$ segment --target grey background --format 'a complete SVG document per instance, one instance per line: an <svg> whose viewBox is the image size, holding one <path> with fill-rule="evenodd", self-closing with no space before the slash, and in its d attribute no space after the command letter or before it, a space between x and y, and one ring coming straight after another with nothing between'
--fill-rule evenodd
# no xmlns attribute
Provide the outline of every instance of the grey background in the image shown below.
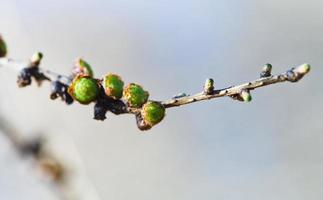
<svg viewBox="0 0 323 200"><path fill-rule="evenodd" d="M233 0L154 0L65 1L49 0L0 0L0 31L8 41L11 58L26 59L35 51L39 50L44 53L43 67L68 75L75 57L82 56L91 63L97 77L111 71L120 74L126 82L139 82L149 91L153 99L167 99L180 92L192 93L200 91L205 78L213 77L218 88L254 79L258 76L261 66L268 62L273 64L275 73L279 73L305 62L312 64L312 73L297 84L282 84L260 89L253 93L253 101L248 105L225 98L168 110L166 119L150 131L143 133L137 130L133 116L110 116L103 122L92 120L92 106L73 105L69 107L58 101L49 101L48 83L40 88L34 86L19 90L15 83L17 74L9 69L0 69L0 110L18 129L26 135L41 131L48 135L53 149L72 166L77 168L80 178L75 182L83 199L113 199L117 200L140 199L160 199L193 200L197 199L250 200L257 199L274 200L318 200L323 198L323 128L322 124L323 110L322 78L323 26L322 2L317 0L277 0L265 1L247 0L243 1ZM31 166L15 157L5 139L0 136L0 199L56 199L43 183L35 178Z"/></svg>

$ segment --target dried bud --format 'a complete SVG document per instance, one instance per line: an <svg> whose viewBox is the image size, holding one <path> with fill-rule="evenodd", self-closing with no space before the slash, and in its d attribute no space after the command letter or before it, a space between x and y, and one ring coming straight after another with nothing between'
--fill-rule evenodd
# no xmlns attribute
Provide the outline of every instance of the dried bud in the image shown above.
<svg viewBox="0 0 323 200"><path fill-rule="evenodd" d="M263 78L271 76L272 66L272 65L268 63L264 65L260 74L260 77Z"/></svg>
<svg viewBox="0 0 323 200"><path fill-rule="evenodd" d="M21 149L20 149L23 155L29 155L37 157L41 154L43 147L44 143L44 139L40 137L38 137L28 141L27 141L21 144Z"/></svg>
<svg viewBox="0 0 323 200"><path fill-rule="evenodd" d="M57 80L51 82L51 90L50 97L53 101L54 100L59 97L61 97L62 100L66 102L65 103L69 105L73 103L73 99L68 92L68 86Z"/></svg>
<svg viewBox="0 0 323 200"><path fill-rule="evenodd" d="M33 54L30 60L32 64L33 63L37 65L39 65L42 58L43 58L43 54L41 52L37 52Z"/></svg>
<svg viewBox="0 0 323 200"><path fill-rule="evenodd" d="M97 82L98 81L88 76L84 76L80 75L74 78L72 83L69 87L68 89L68 93L77 101L82 104L88 104L96 99L99 93L99 87Z"/></svg>
<svg viewBox="0 0 323 200"><path fill-rule="evenodd" d="M113 98L113 99L117 99L116 100L121 98L123 93L124 82L122 81L121 77L115 74L109 74L105 76L103 80L103 85L106 95Z"/></svg>
<svg viewBox="0 0 323 200"><path fill-rule="evenodd" d="M147 102L149 95L149 93L142 88L143 87L139 85L134 83L130 83L124 90L123 93L123 97L129 106L132 107L138 108L142 106L143 104Z"/></svg>
<svg viewBox="0 0 323 200"><path fill-rule="evenodd" d="M56 160L52 158L43 158L39 159L39 165L41 172L43 172L50 180L60 182L58 181L62 181L64 177L64 169L62 165Z"/></svg>
<svg viewBox="0 0 323 200"><path fill-rule="evenodd" d="M152 127L153 126L157 124L161 121L162 121L165 115L165 110L164 106L160 103L159 102L149 101L143 105L141 112L141 114L145 123Z"/></svg>
<svg viewBox="0 0 323 200"><path fill-rule="evenodd" d="M213 92L214 88L214 80L210 78L208 79L206 79L204 86L204 93L207 94L211 94Z"/></svg>
<svg viewBox="0 0 323 200"><path fill-rule="evenodd" d="M103 121L104 120L106 119L106 113L108 112L108 108L105 103L104 101L99 99L95 104L94 109L94 119Z"/></svg>
<svg viewBox="0 0 323 200"><path fill-rule="evenodd" d="M5 57L7 54L7 47L5 42L1 35L0 36L0 58L3 57Z"/></svg>
<svg viewBox="0 0 323 200"><path fill-rule="evenodd" d="M72 72L74 76L81 75L93 77L93 71L91 67L87 62L80 58L78 58L75 62Z"/></svg>
<svg viewBox="0 0 323 200"><path fill-rule="evenodd" d="M248 102L250 102L252 99L252 97L249 91L247 90L242 90L240 93L240 95L243 100L243 101Z"/></svg>
<svg viewBox="0 0 323 200"><path fill-rule="evenodd" d="M146 123L141 114L142 113L138 113L137 115L136 113L136 123L138 128L142 131L148 130L152 128L152 126L150 126L150 125Z"/></svg>
<svg viewBox="0 0 323 200"><path fill-rule="evenodd" d="M20 72L17 79L17 83L19 87L24 87L30 85L32 80L31 79L32 75L29 68L23 68Z"/></svg>

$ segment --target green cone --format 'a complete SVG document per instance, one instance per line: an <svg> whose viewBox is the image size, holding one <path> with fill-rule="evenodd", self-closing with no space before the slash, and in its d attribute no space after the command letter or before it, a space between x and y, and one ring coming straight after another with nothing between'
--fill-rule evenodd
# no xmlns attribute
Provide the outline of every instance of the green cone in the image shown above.
<svg viewBox="0 0 323 200"><path fill-rule="evenodd" d="M7 54L7 48L6 44L1 35L0 36L0 58L3 57L5 57Z"/></svg>
<svg viewBox="0 0 323 200"><path fill-rule="evenodd" d="M165 115L165 110L164 106L160 103L152 101L150 101L145 104L144 104L142 109L141 114L145 122L151 126L153 126L157 124L161 121L162 121Z"/></svg>
<svg viewBox="0 0 323 200"><path fill-rule="evenodd" d="M149 93L143 89L140 85L134 83L130 83L124 90L123 93L123 97L126 101L129 106L132 107L138 108L142 106L143 104L147 102L149 95Z"/></svg>
<svg viewBox="0 0 323 200"><path fill-rule="evenodd" d="M93 77L93 71L91 67L86 61L81 58L78 58L75 62L75 64L73 68L72 72L74 76L81 75Z"/></svg>
<svg viewBox="0 0 323 200"><path fill-rule="evenodd" d="M106 95L115 99L119 99L122 97L123 93L124 82L122 81L121 77L115 74L109 74L105 76L103 80L103 85Z"/></svg>
<svg viewBox="0 0 323 200"><path fill-rule="evenodd" d="M96 80L88 76L78 76L74 78L74 79L68 90L68 93L77 101L82 104L88 104L96 99L99 93L99 88L98 84Z"/></svg>

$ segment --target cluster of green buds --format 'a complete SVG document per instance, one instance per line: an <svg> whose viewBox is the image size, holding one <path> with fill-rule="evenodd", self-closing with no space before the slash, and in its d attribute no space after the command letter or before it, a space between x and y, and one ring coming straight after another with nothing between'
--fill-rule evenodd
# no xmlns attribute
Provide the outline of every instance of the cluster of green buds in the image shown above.
<svg viewBox="0 0 323 200"><path fill-rule="evenodd" d="M88 63L82 59L77 59L73 68L73 79L68 89L68 92L73 98L75 100L82 104L88 104L99 100L97 99L102 97L102 93L106 98L111 99L110 101L118 102L119 101L124 102L126 106L130 108L139 109L142 120L145 125L145 131L146 130L161 122L165 115L165 108L161 103L153 101L148 101L149 93L143 89L143 87L135 83L131 83L124 87L124 82L119 75L110 73L106 75L100 80L93 78L93 71L89 63ZM106 111L106 109L101 109L102 111ZM98 107L97 105L97 109L100 110Z"/></svg>
<svg viewBox="0 0 323 200"><path fill-rule="evenodd" d="M5 57L7 54L7 47L5 42L1 35L0 36L0 58L3 57Z"/></svg>

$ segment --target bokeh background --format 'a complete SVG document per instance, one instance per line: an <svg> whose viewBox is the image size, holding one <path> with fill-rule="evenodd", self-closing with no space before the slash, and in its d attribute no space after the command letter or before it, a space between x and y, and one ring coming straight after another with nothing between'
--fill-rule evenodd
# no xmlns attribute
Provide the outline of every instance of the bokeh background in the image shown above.
<svg viewBox="0 0 323 200"><path fill-rule="evenodd" d="M0 0L0 31L8 42L11 57L27 60L37 49L45 54L42 66L57 72L68 74L75 58L81 55L91 63L97 77L111 71L120 74L126 82L139 82L149 91L152 99L167 99L180 92L192 94L201 90L205 78L214 77L216 87L223 87L257 78L262 65L268 62L272 64L274 73L279 73L305 62L312 64L312 72L300 82L275 85L253 91L253 101L248 104L237 102L224 98L167 110L167 117L162 123L147 132L139 132L132 115L116 116L110 114L105 122L92 120L92 106L84 106L77 104L66 106L62 102L49 100L49 84L37 89L36 85L20 90L16 85L16 72L7 68L1 68L0 79L0 113L27 137L40 132L46 135L53 150L73 168L78 175L74 185L81 199L146 200L150 199L163 200L167 199L186 200L204 199L243 200L303 200L318 200L323 198L323 105L322 55L323 51L323 2L316 0L273 0L267 1L245 0L157 0L153 1L141 0L70 0L66 1L50 0ZM31 166L15 155L5 137L0 136L0 199L16 200L25 199L57 199L36 176Z"/></svg>

